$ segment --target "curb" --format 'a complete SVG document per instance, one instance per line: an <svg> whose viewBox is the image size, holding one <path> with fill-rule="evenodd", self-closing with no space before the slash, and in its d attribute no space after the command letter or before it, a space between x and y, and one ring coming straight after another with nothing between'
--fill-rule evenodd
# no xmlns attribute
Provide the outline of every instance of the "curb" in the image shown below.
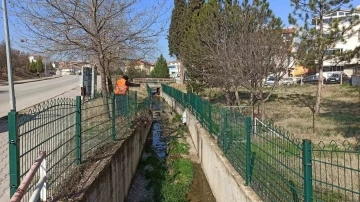
<svg viewBox="0 0 360 202"><path fill-rule="evenodd" d="M40 79L36 79L24 81L14 81L14 85L26 83L29 83L38 81L49 80L63 77L61 76L58 76L54 77L48 77ZM8 84L7 80L6 82L0 83L0 86L7 86Z"/></svg>

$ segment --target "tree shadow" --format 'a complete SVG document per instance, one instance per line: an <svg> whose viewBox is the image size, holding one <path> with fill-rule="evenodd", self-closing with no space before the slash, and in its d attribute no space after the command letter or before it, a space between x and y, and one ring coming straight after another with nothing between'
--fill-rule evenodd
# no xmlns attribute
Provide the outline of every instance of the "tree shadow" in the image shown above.
<svg viewBox="0 0 360 202"><path fill-rule="evenodd" d="M360 103L351 103L344 101L335 100L323 99L320 108L320 113L318 117L334 121L336 122L336 128L334 132L344 134L342 135L346 138L354 137L358 140L360 140ZM307 94L291 94L284 97L279 97L277 100L281 103L286 103L295 105L297 107L305 107L309 109L310 114L314 109L316 98L315 96ZM321 124L320 122L316 124Z"/></svg>
<svg viewBox="0 0 360 202"><path fill-rule="evenodd" d="M7 115L6 117L0 118L0 133L4 133L8 131L8 124ZM6 133L5 135L7 135Z"/></svg>
<svg viewBox="0 0 360 202"><path fill-rule="evenodd" d="M247 91L238 91L240 101L243 103L249 104L251 97L251 93ZM225 93L223 93L221 94L215 98L210 98L210 103L213 104L227 104L226 101ZM279 97L277 94L272 93L269 98L266 102L276 101ZM233 102L234 104L236 100L235 92L231 92L231 96L230 96ZM265 91L263 95L265 99L270 93Z"/></svg>
<svg viewBox="0 0 360 202"><path fill-rule="evenodd" d="M321 113L319 116L324 118L327 119L336 121L338 126L337 127L336 132L343 133L345 138L348 138L353 137L360 141L360 103L348 103L350 102L335 100L337 101L331 100L324 100L322 103L322 108L326 108L326 112Z"/></svg>

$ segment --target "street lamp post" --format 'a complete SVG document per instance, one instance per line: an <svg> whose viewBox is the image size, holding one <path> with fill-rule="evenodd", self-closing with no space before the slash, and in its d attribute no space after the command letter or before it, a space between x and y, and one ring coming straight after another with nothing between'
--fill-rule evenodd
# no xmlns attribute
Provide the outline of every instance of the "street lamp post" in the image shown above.
<svg viewBox="0 0 360 202"><path fill-rule="evenodd" d="M13 78L12 64L11 57L11 49L9 35L8 21L6 4L6 0L2 0L3 14L4 27L5 39L6 50L7 66L8 81L9 91L9 97L11 109L12 110L16 111L16 103L14 87Z"/></svg>
<svg viewBox="0 0 360 202"><path fill-rule="evenodd" d="M47 60L45 58L44 60L44 69L45 79L47 76L47 71L46 64Z"/></svg>

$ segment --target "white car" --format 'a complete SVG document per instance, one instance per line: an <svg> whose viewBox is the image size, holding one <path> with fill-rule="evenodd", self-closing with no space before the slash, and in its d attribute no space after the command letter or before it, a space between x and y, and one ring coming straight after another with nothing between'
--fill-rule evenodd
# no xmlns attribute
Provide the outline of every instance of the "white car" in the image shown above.
<svg viewBox="0 0 360 202"><path fill-rule="evenodd" d="M283 78L279 81L279 85L291 85L295 84L295 83L293 79L294 78Z"/></svg>

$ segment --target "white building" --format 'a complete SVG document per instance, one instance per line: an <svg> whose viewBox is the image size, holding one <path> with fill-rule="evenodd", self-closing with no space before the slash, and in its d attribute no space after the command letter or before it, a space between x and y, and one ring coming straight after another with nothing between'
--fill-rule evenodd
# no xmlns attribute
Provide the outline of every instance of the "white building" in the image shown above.
<svg viewBox="0 0 360 202"><path fill-rule="evenodd" d="M180 78L180 65L181 65L179 61L170 61L172 62L168 62L167 65L169 69L169 73L171 78L175 78L177 80L181 79Z"/></svg>
<svg viewBox="0 0 360 202"><path fill-rule="evenodd" d="M35 56L32 55L28 57L30 64L32 62L36 62L36 56Z"/></svg>
<svg viewBox="0 0 360 202"><path fill-rule="evenodd" d="M323 63L324 69L324 73L329 72L343 72L349 76L350 76L359 72L360 54L358 54L350 61L340 61L336 58L329 60L325 60ZM354 34L348 37L345 42L337 42L333 48L326 50L326 54L330 55L339 52L353 50L360 45L360 24L353 27ZM331 23L333 19L339 19L344 18L350 15L359 15L360 17L360 6L358 6L355 11L351 14L349 10L340 10L333 13L331 15L325 16L323 18L324 25L323 26L325 34L329 29L329 23ZM350 22L345 20L340 22L339 27L345 27L349 26ZM314 22L318 30L319 29L318 20L314 20ZM348 33L344 35L349 35Z"/></svg>

